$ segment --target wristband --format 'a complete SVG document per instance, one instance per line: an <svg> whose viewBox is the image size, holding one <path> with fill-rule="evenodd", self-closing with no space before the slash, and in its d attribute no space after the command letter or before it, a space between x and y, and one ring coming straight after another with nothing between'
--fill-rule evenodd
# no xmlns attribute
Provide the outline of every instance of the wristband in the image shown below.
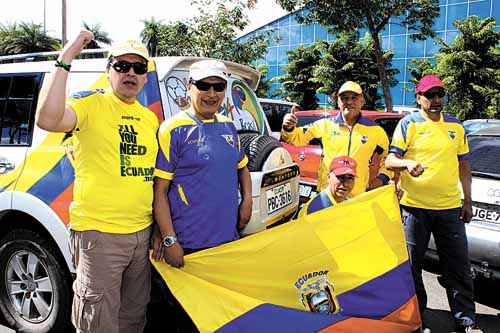
<svg viewBox="0 0 500 333"><path fill-rule="evenodd" d="M55 67L60 67L67 71L68 72L69 72L71 68L71 64L67 64L65 63L61 60L56 60Z"/></svg>

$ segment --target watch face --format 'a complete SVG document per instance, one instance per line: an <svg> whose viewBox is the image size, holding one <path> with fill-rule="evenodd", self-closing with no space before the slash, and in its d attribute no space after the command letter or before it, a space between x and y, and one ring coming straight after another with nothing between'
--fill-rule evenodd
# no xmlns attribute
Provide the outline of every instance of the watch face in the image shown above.
<svg viewBox="0 0 500 333"><path fill-rule="evenodd" d="M168 236L163 239L163 244L165 247L169 247L173 245L176 241L176 238L172 236Z"/></svg>

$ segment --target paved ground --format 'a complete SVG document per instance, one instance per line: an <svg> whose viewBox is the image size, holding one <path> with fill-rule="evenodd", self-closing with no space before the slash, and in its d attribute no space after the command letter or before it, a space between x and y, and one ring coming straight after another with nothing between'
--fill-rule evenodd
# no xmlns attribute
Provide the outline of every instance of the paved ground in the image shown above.
<svg viewBox="0 0 500 333"><path fill-rule="evenodd" d="M439 285L436 274L428 272L424 272L424 282L426 286L429 297L428 304L429 309L424 315L424 319L427 326L431 329L431 333L444 333L451 332L453 328L453 323L444 288ZM478 323L485 333L500 333L500 283L493 284L483 280L478 280L476 284L476 311L478 315Z"/></svg>

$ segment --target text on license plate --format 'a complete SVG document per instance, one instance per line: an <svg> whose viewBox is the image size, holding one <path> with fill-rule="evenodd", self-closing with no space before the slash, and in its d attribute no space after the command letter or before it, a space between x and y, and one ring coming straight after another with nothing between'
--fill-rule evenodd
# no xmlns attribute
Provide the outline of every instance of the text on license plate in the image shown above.
<svg viewBox="0 0 500 333"><path fill-rule="evenodd" d="M473 218L474 220L478 220L495 223L500 223L500 213L494 211L476 207L473 206Z"/></svg>
<svg viewBox="0 0 500 333"><path fill-rule="evenodd" d="M303 197L310 197L312 189L312 187L308 185L300 184L299 185L299 195Z"/></svg>
<svg viewBox="0 0 500 333"><path fill-rule="evenodd" d="M280 185L266 191L267 205L267 209L268 215L292 203L292 195L291 186L289 182L284 184Z"/></svg>

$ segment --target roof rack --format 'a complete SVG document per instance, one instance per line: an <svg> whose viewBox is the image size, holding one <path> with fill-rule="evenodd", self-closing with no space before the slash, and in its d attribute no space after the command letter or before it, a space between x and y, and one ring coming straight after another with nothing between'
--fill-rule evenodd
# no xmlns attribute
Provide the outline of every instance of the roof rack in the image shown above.
<svg viewBox="0 0 500 333"><path fill-rule="evenodd" d="M48 52L39 52L23 54L8 55L4 56L0 56L0 63L28 62L45 61L52 60L56 60L61 51L52 51ZM77 58L81 59L94 58L105 58L110 50L106 48L104 49L86 49L81 51Z"/></svg>

